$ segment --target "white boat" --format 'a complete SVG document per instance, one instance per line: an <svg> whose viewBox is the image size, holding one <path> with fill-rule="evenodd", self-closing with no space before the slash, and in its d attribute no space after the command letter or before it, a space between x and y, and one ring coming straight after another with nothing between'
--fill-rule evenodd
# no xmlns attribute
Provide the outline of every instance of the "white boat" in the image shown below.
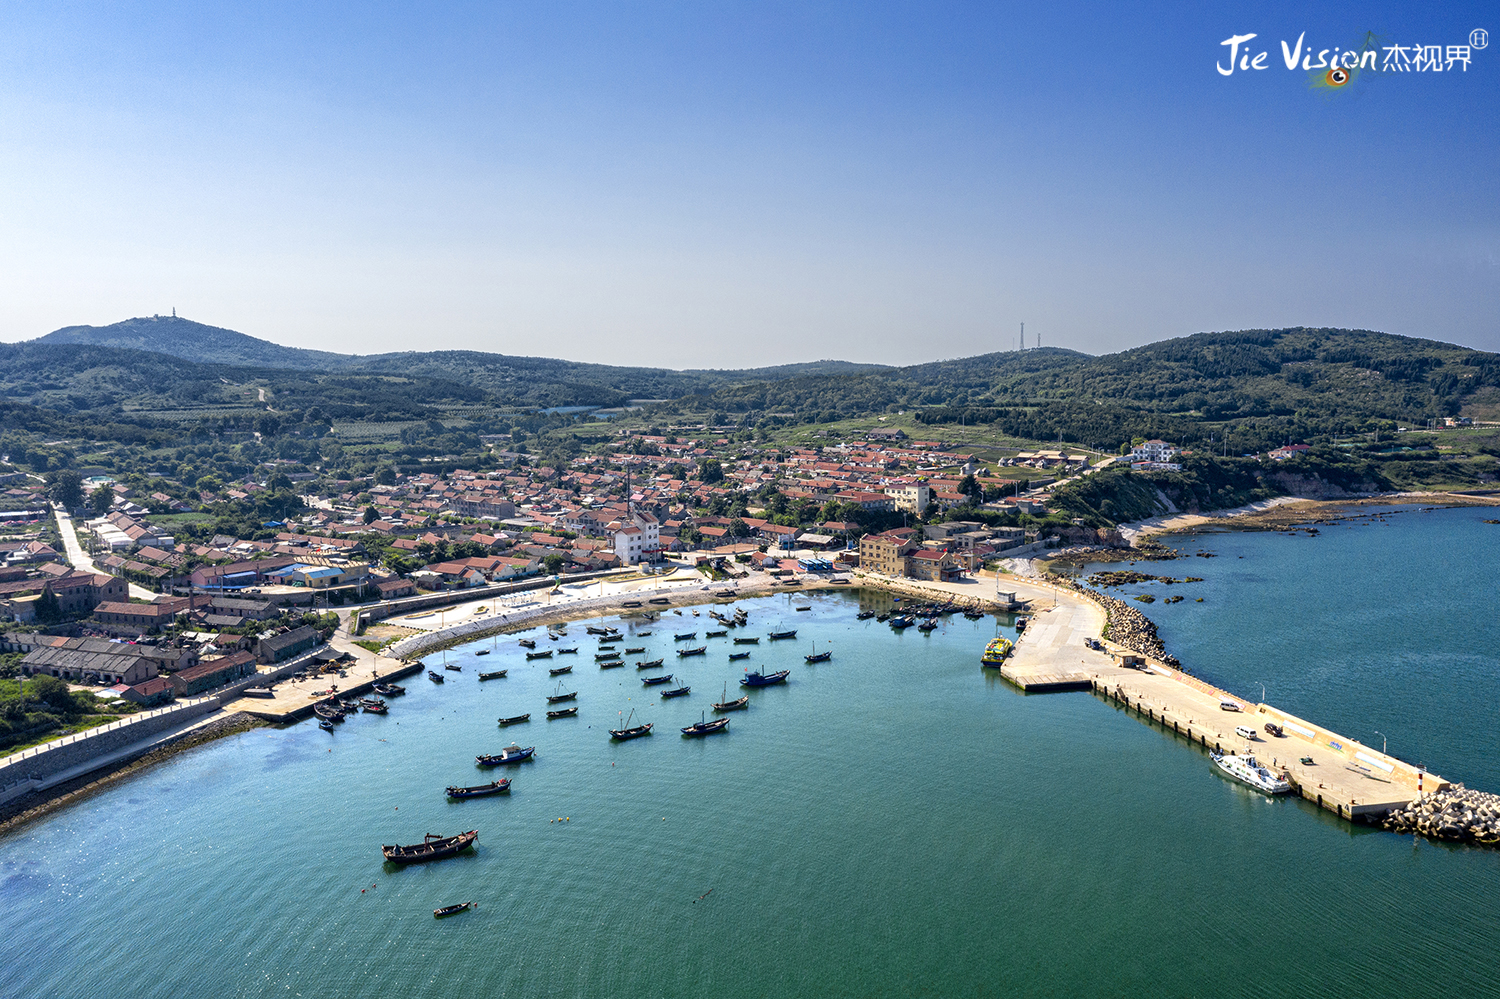
<svg viewBox="0 0 1500 999"><path fill-rule="evenodd" d="M1253 741L1257 739L1257 735L1254 729L1248 726L1241 725L1235 727L1235 731L1238 736L1247 740Z"/></svg>
<svg viewBox="0 0 1500 999"><path fill-rule="evenodd" d="M1211 754L1212 761L1224 774L1245 785L1269 795L1277 795L1291 792L1291 785L1283 778L1274 774L1258 762L1254 756L1247 755L1243 756L1228 754Z"/></svg>

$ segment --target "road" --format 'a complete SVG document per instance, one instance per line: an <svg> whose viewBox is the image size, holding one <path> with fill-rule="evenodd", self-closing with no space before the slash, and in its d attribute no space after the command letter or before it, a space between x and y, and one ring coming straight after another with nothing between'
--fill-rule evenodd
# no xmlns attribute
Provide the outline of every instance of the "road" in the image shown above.
<svg viewBox="0 0 1500 999"><path fill-rule="evenodd" d="M80 544L71 516L58 504L53 504L54 511L59 531L69 563L77 570L86 572L103 574ZM129 597L151 601L160 595L134 583L128 583Z"/></svg>

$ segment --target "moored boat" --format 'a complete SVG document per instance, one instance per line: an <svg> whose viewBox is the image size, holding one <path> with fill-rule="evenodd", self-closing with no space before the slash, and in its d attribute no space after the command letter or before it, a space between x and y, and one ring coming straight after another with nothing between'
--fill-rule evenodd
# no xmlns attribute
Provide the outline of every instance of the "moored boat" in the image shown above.
<svg viewBox="0 0 1500 999"><path fill-rule="evenodd" d="M726 730L730 720L726 718L718 718L711 722L704 720L681 729L682 735L691 737L702 736Z"/></svg>
<svg viewBox="0 0 1500 999"><path fill-rule="evenodd" d="M552 695L547 695L547 701L549 704L563 702L576 699L578 695L577 691L571 692L562 692L559 687L559 692Z"/></svg>
<svg viewBox="0 0 1500 999"><path fill-rule="evenodd" d="M752 645L759 644L760 640L759 636L754 637L737 637L733 639L734 644L739 645Z"/></svg>
<svg viewBox="0 0 1500 999"><path fill-rule="evenodd" d="M536 643L534 640L526 639L521 639L518 643L520 646L529 649L536 649Z"/></svg>
<svg viewBox="0 0 1500 999"><path fill-rule="evenodd" d="M578 712L578 706L575 705L564 709L549 710L545 713L549 720L576 716Z"/></svg>
<svg viewBox="0 0 1500 999"><path fill-rule="evenodd" d="M827 662L831 660L831 651L824 651L826 652L803 656L806 662L810 664Z"/></svg>
<svg viewBox="0 0 1500 999"><path fill-rule="evenodd" d="M382 845L382 851L387 861L400 864L420 863L449 857L471 847L477 840L477 830L472 830L449 837L444 837L433 834L426 834L422 843L411 845Z"/></svg>
<svg viewBox="0 0 1500 999"><path fill-rule="evenodd" d="M511 783L510 779L502 778L487 784L467 787L453 786L447 787L445 792L448 797L455 799L464 799L509 792Z"/></svg>
<svg viewBox="0 0 1500 999"><path fill-rule="evenodd" d="M405 687L395 684L377 683L372 687L375 692L384 696L399 696L405 694Z"/></svg>
<svg viewBox="0 0 1500 999"><path fill-rule="evenodd" d="M637 663L636 667L638 671L648 669L659 668L664 665L664 659Z"/></svg>
<svg viewBox="0 0 1500 999"><path fill-rule="evenodd" d="M387 705L383 700L377 699L369 699L361 701L361 708L368 713L383 714L387 712Z"/></svg>
<svg viewBox="0 0 1500 999"><path fill-rule="evenodd" d="M727 630L714 630L705 632L705 637L708 638L723 637L727 636Z"/></svg>
<svg viewBox="0 0 1500 999"><path fill-rule="evenodd" d="M603 660L597 664L601 669L624 668L625 662L620 659Z"/></svg>
<svg viewBox="0 0 1500 999"><path fill-rule="evenodd" d="M741 686L752 687L761 687L783 683L789 678L789 669L767 674L751 671L747 671L746 675L740 680Z"/></svg>
<svg viewBox="0 0 1500 999"><path fill-rule="evenodd" d="M748 659L752 653L746 652L743 653L731 653L728 657L729 661L739 661Z"/></svg>
<svg viewBox="0 0 1500 999"><path fill-rule="evenodd" d="M663 684L671 681L673 677L672 673L659 676L649 677L642 678L642 682L644 686L649 686Z"/></svg>
<svg viewBox="0 0 1500 999"><path fill-rule="evenodd" d="M631 726L630 722L633 718L633 710L622 728L609 730L611 737L616 740L624 741L649 735L655 723L645 723L639 726Z"/></svg>
<svg viewBox="0 0 1500 999"><path fill-rule="evenodd" d="M796 630L790 630L786 631L769 633L769 639L773 641L787 639L795 639L797 632Z"/></svg>
<svg viewBox="0 0 1500 999"><path fill-rule="evenodd" d="M856 620L867 620L875 617L875 611L861 611L856 616Z"/></svg>
<svg viewBox="0 0 1500 999"><path fill-rule="evenodd" d="M479 675L479 681L484 681L493 679L504 678L508 672L507 668L495 671L483 672Z"/></svg>
<svg viewBox="0 0 1500 999"><path fill-rule="evenodd" d="M529 712L521 715L499 718L497 723L501 726L506 726L519 723L528 722L531 716Z"/></svg>
<svg viewBox="0 0 1500 999"><path fill-rule="evenodd" d="M621 658L621 654L617 651L609 651L611 652L600 654L596 654L594 658L597 661L604 661Z"/></svg>
<svg viewBox="0 0 1500 999"><path fill-rule="evenodd" d="M674 641L679 641L694 640L697 636L697 632L686 633L674 634Z"/></svg>
<svg viewBox="0 0 1500 999"><path fill-rule="evenodd" d="M663 699L679 697L689 695L691 688L685 685L680 687L662 691L660 695Z"/></svg>
<svg viewBox="0 0 1500 999"><path fill-rule="evenodd" d="M445 682L445 678L441 674L431 670L429 670L427 674L428 677L432 682L441 684Z"/></svg>
<svg viewBox="0 0 1500 999"><path fill-rule="evenodd" d="M707 646L681 650L676 653L678 657L689 657L706 655Z"/></svg>
<svg viewBox="0 0 1500 999"><path fill-rule="evenodd" d="M556 650L558 655L573 654L578 654L578 647L573 647L571 648L560 648Z"/></svg>
<svg viewBox="0 0 1500 999"><path fill-rule="evenodd" d="M460 664L452 663L444 663L444 669L448 671L458 672L462 672L462 667Z"/></svg>
<svg viewBox="0 0 1500 999"><path fill-rule="evenodd" d="M490 766L518 764L533 757L536 747L521 748L518 744L513 743L496 754L483 754L476 757L476 764L480 766Z"/></svg>
<svg viewBox="0 0 1500 999"><path fill-rule="evenodd" d="M725 712L744 709L748 707L749 699L747 694L733 701L727 700L727 682L721 696L724 698L721 702L714 702L711 706L717 712Z"/></svg>
<svg viewBox="0 0 1500 999"><path fill-rule="evenodd" d="M1287 793L1292 790L1290 783L1282 777L1273 773L1257 761L1255 757L1250 755L1217 754L1210 754L1214 764L1220 771L1232 779L1256 790L1269 795L1277 795Z"/></svg>
<svg viewBox="0 0 1500 999"><path fill-rule="evenodd" d="M983 666L994 667L1000 667L1005 659L1013 650L1013 644L1005 637L996 637L988 643L982 655L981 661Z"/></svg>
<svg viewBox="0 0 1500 999"><path fill-rule="evenodd" d="M632 655L637 654L642 654L646 652L646 647L626 647L623 653Z"/></svg>
<svg viewBox="0 0 1500 999"><path fill-rule="evenodd" d="M529 661L533 660L548 659L552 658L554 651L549 649L541 652L530 652L526 654L526 659Z"/></svg>
<svg viewBox="0 0 1500 999"><path fill-rule="evenodd" d="M334 723L326 718L320 718L317 726L326 731L332 732L334 728Z"/></svg>
<svg viewBox="0 0 1500 999"><path fill-rule="evenodd" d="M434 914L435 918L444 918L472 908L476 907L476 903L471 901L442 907L434 910Z"/></svg>
<svg viewBox="0 0 1500 999"><path fill-rule="evenodd" d="M555 676L571 673L573 669L572 665L561 667L548 670L550 675Z"/></svg>

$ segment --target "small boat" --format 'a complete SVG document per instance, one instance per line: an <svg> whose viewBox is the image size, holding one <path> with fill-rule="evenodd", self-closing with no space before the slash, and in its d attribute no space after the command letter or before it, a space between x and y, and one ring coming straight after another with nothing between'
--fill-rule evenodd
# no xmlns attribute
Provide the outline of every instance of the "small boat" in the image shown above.
<svg viewBox="0 0 1500 999"><path fill-rule="evenodd" d="M578 706L575 705L567 708L547 711L546 715L549 720L567 717L575 717L579 711Z"/></svg>
<svg viewBox="0 0 1500 999"><path fill-rule="evenodd" d="M460 664L444 663L444 669L448 671L461 672L462 668Z"/></svg>
<svg viewBox="0 0 1500 999"><path fill-rule="evenodd" d="M445 678L439 673L429 670L427 674L428 677L432 682L441 684L441 683L445 682Z"/></svg>
<svg viewBox="0 0 1500 999"><path fill-rule="evenodd" d="M511 784L509 779L502 778L487 784L468 787L452 786L447 787L445 793L449 798L462 799L485 796L508 792Z"/></svg>
<svg viewBox="0 0 1500 999"><path fill-rule="evenodd" d="M622 641L622 637L617 635L614 636L602 637L598 639L598 645L602 648L612 645L617 644Z"/></svg>
<svg viewBox="0 0 1500 999"><path fill-rule="evenodd" d="M633 709L623 728L609 730L611 737L616 740L624 741L649 735L655 723L646 723L642 725L633 727L629 724L633 717Z"/></svg>
<svg viewBox="0 0 1500 999"><path fill-rule="evenodd" d="M756 637L737 637L733 639L734 644L739 645L754 645L759 644L760 639L757 635Z"/></svg>
<svg viewBox="0 0 1500 999"><path fill-rule="evenodd" d="M812 607L809 605L804 606L798 606L793 609L798 612L802 612L811 611Z"/></svg>
<svg viewBox="0 0 1500 999"><path fill-rule="evenodd" d="M696 737L716 733L727 729L730 719L726 718L719 718L712 722L704 720L681 729L683 736Z"/></svg>
<svg viewBox="0 0 1500 999"><path fill-rule="evenodd" d="M523 748L514 743L504 748L499 754L484 754L476 757L476 764L480 766L492 766L517 764L533 757L536 747Z"/></svg>
<svg viewBox="0 0 1500 999"><path fill-rule="evenodd" d="M661 692L660 697L664 699L685 696L690 693L691 688L686 685Z"/></svg>
<svg viewBox="0 0 1500 999"><path fill-rule="evenodd" d="M366 700L361 702L361 706L364 711L368 713L383 714L387 713L387 704L382 700L376 699Z"/></svg>
<svg viewBox="0 0 1500 999"><path fill-rule="evenodd" d="M474 654L477 656L486 656L490 654L492 650L477 650Z"/></svg>
<svg viewBox="0 0 1500 999"><path fill-rule="evenodd" d="M372 687L375 692L384 696L399 696L404 695L406 689L402 686L393 684L377 683Z"/></svg>
<svg viewBox="0 0 1500 999"><path fill-rule="evenodd" d="M320 718L317 726L326 731L332 732L334 728L334 723L326 718Z"/></svg>
<svg viewBox="0 0 1500 999"><path fill-rule="evenodd" d="M728 657L729 661L738 661L750 658L751 653L747 652L735 654L736 653L731 653Z"/></svg>
<svg viewBox="0 0 1500 999"><path fill-rule="evenodd" d="M767 674L748 671L741 681L741 686L752 687L761 687L784 683L789 676L790 670L785 670Z"/></svg>
<svg viewBox="0 0 1500 999"><path fill-rule="evenodd" d="M609 652L595 655L596 662L621 658L621 654L617 651L611 651Z"/></svg>
<svg viewBox="0 0 1500 999"><path fill-rule="evenodd" d="M706 646L690 649L680 650L676 653L678 657L689 657L706 655Z"/></svg>
<svg viewBox="0 0 1500 999"><path fill-rule="evenodd" d="M571 692L561 692L561 685L559 685L559 692L552 695L547 695L547 703L552 704L576 699L578 695L577 691Z"/></svg>
<svg viewBox="0 0 1500 999"><path fill-rule="evenodd" d="M561 667L548 670L550 675L555 676L571 673L573 669L572 665Z"/></svg>
<svg viewBox="0 0 1500 999"><path fill-rule="evenodd" d="M986 615L981 611L971 609L963 611L963 615L966 619L973 620L982 620Z"/></svg>
<svg viewBox="0 0 1500 999"><path fill-rule="evenodd" d="M522 639L517 643L521 646L528 649L536 649L536 643L534 640L526 639Z"/></svg>
<svg viewBox="0 0 1500 999"><path fill-rule="evenodd" d="M642 654L646 652L646 647L627 647L624 651L625 654Z"/></svg>
<svg viewBox="0 0 1500 999"><path fill-rule="evenodd" d="M876 618L877 623L885 623L890 620L891 616L889 613L880 613Z"/></svg>
<svg viewBox="0 0 1500 999"><path fill-rule="evenodd" d="M507 668L495 671L483 672L479 675L479 681L484 681L492 679L504 678L508 672Z"/></svg>
<svg viewBox="0 0 1500 999"><path fill-rule="evenodd" d="M722 695L724 701L712 703L712 708L717 712L726 712L748 708L749 699L747 694L738 699L733 701L727 700L727 682Z"/></svg>
<svg viewBox="0 0 1500 999"><path fill-rule="evenodd" d="M1024 631L1028 623L1028 619L1024 617L1017 617L1015 620L1015 627L1018 633Z"/></svg>
<svg viewBox="0 0 1500 999"><path fill-rule="evenodd" d="M637 671L662 667L664 663L664 658L647 662L640 662L636 664Z"/></svg>
<svg viewBox="0 0 1500 999"><path fill-rule="evenodd" d="M549 649L541 652L527 652L526 657L527 661L545 659L550 659L554 655L554 651Z"/></svg>
<svg viewBox="0 0 1500 999"><path fill-rule="evenodd" d="M613 659L599 662L598 665L600 669L624 668L625 664L622 659Z"/></svg>
<svg viewBox="0 0 1500 999"><path fill-rule="evenodd" d="M475 907L477 903L471 902L466 902L442 907L434 910L434 914L435 918L444 918Z"/></svg>
<svg viewBox="0 0 1500 999"><path fill-rule="evenodd" d="M499 718L497 723L501 726L506 726L519 723L528 722L531 716L529 712L521 715Z"/></svg>
<svg viewBox="0 0 1500 999"><path fill-rule="evenodd" d="M649 630L644 631L634 632L634 637L640 638L652 636L653 632Z"/></svg>
<svg viewBox="0 0 1500 999"><path fill-rule="evenodd" d="M697 636L696 631L691 633L674 634L674 641L694 640Z"/></svg>
<svg viewBox="0 0 1500 999"><path fill-rule="evenodd" d="M797 633L795 629L781 632L771 632L768 637L773 641L787 639L794 639Z"/></svg>
<svg viewBox="0 0 1500 999"><path fill-rule="evenodd" d="M856 616L857 620L867 620L876 616L874 611L861 611Z"/></svg>
<svg viewBox="0 0 1500 999"><path fill-rule="evenodd" d="M1216 767L1223 773L1236 781L1268 795L1277 795L1291 792L1291 784L1283 778L1274 774L1258 762L1254 756L1247 755L1241 756L1215 753L1210 755Z"/></svg>
<svg viewBox="0 0 1500 999"><path fill-rule="evenodd" d="M587 634L598 635L607 635L615 632L616 629L592 626L592 625L586 628Z"/></svg>
<svg viewBox="0 0 1500 999"><path fill-rule="evenodd" d="M382 845L382 851L387 861L402 864L426 862L452 856L472 846L477 840L477 830L473 830L449 837L444 837L428 833L421 844L407 845Z"/></svg>
<svg viewBox="0 0 1500 999"><path fill-rule="evenodd" d="M917 625L918 630L925 633L935 630L938 626L937 622L931 618L927 618Z"/></svg>
<svg viewBox="0 0 1500 999"><path fill-rule="evenodd" d="M912 618L904 616L892 618L889 623L891 628L898 630L903 630L910 627L915 623Z"/></svg>
<svg viewBox="0 0 1500 999"><path fill-rule="evenodd" d="M831 651L824 651L826 652L803 656L806 662L810 664L827 662L831 660Z"/></svg>
<svg viewBox="0 0 1500 999"><path fill-rule="evenodd" d="M560 648L556 650L558 655L571 654L577 654L578 650L576 646L571 648Z"/></svg>
<svg viewBox="0 0 1500 999"><path fill-rule="evenodd" d="M659 676L642 678L643 685L648 686L662 684L669 682L673 679L672 673Z"/></svg>
<svg viewBox="0 0 1500 999"><path fill-rule="evenodd" d="M996 637L988 643L981 657L982 666L997 668L1003 665L1004 660L1013 651L1013 643L1003 637Z"/></svg>
<svg viewBox="0 0 1500 999"><path fill-rule="evenodd" d="M705 632L705 638L723 637L727 636L727 630L714 630Z"/></svg>
<svg viewBox="0 0 1500 999"><path fill-rule="evenodd" d="M314 713L322 720L332 723L338 723L343 721L345 716L343 711L333 707L323 704L315 704L313 708Z"/></svg>

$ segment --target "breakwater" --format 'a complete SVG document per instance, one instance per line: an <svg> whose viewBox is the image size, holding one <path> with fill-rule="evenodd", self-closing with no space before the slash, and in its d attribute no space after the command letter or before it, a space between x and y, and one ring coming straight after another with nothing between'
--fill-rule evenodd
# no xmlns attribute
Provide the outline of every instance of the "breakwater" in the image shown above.
<svg viewBox="0 0 1500 999"><path fill-rule="evenodd" d="M1092 600L1105 610L1108 620L1105 638L1138 654L1173 667L1180 667L1179 660L1167 652L1154 623L1143 614L1123 601L1059 577L1051 577L1054 584Z"/></svg>
<svg viewBox="0 0 1500 999"><path fill-rule="evenodd" d="M1488 846L1500 845L1500 795L1465 788L1460 784L1450 788L1427 795L1387 815L1381 824L1384 829L1401 833L1416 833L1436 839L1454 841L1469 841Z"/></svg>

